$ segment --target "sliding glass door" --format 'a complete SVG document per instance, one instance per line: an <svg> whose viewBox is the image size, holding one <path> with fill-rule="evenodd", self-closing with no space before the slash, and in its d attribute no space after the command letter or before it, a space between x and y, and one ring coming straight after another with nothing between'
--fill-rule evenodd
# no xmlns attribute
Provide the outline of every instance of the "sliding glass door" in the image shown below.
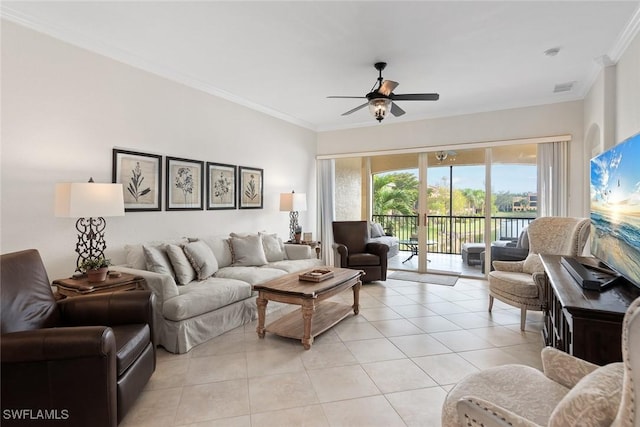
<svg viewBox="0 0 640 427"><path fill-rule="evenodd" d="M537 144L516 145L462 149L437 150L428 152L342 158L335 160L335 192L336 220L354 220L367 219L381 224L385 233L398 241L399 254L389 257L389 269L425 272L439 272L481 277L487 272L490 265L490 254L493 247L509 245L516 241L524 226L536 217L537 199L536 179L537 175L536 160Z"/></svg>

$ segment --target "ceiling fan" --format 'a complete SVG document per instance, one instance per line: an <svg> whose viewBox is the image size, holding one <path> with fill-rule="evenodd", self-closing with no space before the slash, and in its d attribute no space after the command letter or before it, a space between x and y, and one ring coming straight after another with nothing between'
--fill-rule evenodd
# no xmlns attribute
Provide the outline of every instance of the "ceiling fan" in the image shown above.
<svg viewBox="0 0 640 427"><path fill-rule="evenodd" d="M344 98L367 99L367 102L342 114L342 116L348 115L368 106L373 116L380 122L385 118L388 112L397 117L405 114L405 111L398 106L394 101L435 101L439 99L439 94L435 93L411 94L394 94L393 90L400 84L390 80L383 80L382 73L388 63L382 62L378 62L373 65L379 72L379 76L377 79L377 87L375 89L376 83L369 93L364 96L328 96L328 98Z"/></svg>

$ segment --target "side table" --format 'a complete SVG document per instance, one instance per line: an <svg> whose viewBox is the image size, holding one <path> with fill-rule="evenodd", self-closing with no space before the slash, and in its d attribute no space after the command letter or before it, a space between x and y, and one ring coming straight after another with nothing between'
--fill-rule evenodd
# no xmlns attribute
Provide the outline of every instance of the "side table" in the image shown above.
<svg viewBox="0 0 640 427"><path fill-rule="evenodd" d="M289 240L285 243L290 244L298 244L310 246L312 250L315 249L316 255L317 258L320 259L321 249L321 242L319 241L302 241L298 242Z"/></svg>
<svg viewBox="0 0 640 427"><path fill-rule="evenodd" d="M141 277L126 273L121 273L120 277L108 277L104 282L90 283L85 275L78 278L71 278L57 279L52 282L57 288L58 294L62 297L74 297L104 293L144 289L145 280Z"/></svg>

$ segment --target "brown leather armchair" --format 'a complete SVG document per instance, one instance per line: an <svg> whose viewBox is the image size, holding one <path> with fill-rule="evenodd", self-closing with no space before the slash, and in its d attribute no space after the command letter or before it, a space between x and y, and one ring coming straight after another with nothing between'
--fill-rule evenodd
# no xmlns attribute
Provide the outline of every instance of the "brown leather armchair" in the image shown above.
<svg viewBox="0 0 640 427"><path fill-rule="evenodd" d="M56 301L44 266L36 249L0 255L1 301L1 401L3 426L16 425L115 426L123 419L155 370L155 347L152 341L152 297L150 291L133 291L72 298Z"/></svg>
<svg viewBox="0 0 640 427"><path fill-rule="evenodd" d="M362 279L365 283L377 280L386 280L387 270L387 254L389 247L383 243L368 242L368 226L367 221L333 221L334 248L338 251L340 260L340 267L359 270L363 270L365 274Z"/></svg>

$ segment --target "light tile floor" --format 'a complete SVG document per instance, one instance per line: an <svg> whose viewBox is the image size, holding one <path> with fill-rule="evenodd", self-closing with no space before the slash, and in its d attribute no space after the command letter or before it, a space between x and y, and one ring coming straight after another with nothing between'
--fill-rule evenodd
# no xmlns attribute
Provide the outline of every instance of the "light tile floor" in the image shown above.
<svg viewBox="0 0 640 427"><path fill-rule="evenodd" d="M496 301L492 315L488 311L487 281L461 278L454 287L391 280L364 285L361 292L361 307L359 316L351 316L317 338L309 351L304 350L299 341L282 338L269 334L262 340L257 338L255 322L228 332L181 355L174 355L159 348L157 368L145 390L121 425L126 426L257 427L274 426L440 426L441 407L448 390L465 375L493 366L511 363L522 363L541 369L540 351L543 346L541 335L542 313L529 312L525 333L519 330L519 310ZM267 322L296 307L286 306L268 315ZM352 294L350 290L335 298L352 304Z"/></svg>

